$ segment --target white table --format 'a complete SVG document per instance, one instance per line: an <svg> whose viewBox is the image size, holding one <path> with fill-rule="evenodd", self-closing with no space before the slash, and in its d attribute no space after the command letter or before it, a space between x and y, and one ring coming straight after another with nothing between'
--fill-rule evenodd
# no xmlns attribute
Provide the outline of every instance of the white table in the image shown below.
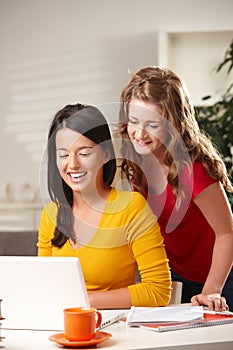
<svg viewBox="0 0 233 350"><path fill-rule="evenodd" d="M138 328L130 328L126 325L121 323L117 323L103 329L104 331L112 334L112 338L98 345L97 348L103 349L134 350L150 349L161 350L233 350L233 324L228 324L219 326L215 326L200 328L159 333ZM8 330L2 329L1 334L5 338L0 345L4 345L6 350L55 350L61 349L61 347L47 338L57 332L46 331L14 330Z"/></svg>

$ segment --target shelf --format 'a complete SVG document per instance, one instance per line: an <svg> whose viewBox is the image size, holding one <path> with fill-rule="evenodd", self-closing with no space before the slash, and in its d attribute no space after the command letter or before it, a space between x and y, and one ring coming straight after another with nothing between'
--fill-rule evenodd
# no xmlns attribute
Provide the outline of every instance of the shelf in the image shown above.
<svg viewBox="0 0 233 350"><path fill-rule="evenodd" d="M43 207L41 202L19 202L17 201L13 202L9 202L3 201L5 202L0 202L0 210L7 210L16 209L20 210L31 209L42 209L42 207Z"/></svg>
<svg viewBox="0 0 233 350"><path fill-rule="evenodd" d="M14 202L8 203L3 201L0 205L0 232L7 231L11 232L32 231L37 231L39 227L39 223L42 210L42 204L34 202L30 203L20 202Z"/></svg>

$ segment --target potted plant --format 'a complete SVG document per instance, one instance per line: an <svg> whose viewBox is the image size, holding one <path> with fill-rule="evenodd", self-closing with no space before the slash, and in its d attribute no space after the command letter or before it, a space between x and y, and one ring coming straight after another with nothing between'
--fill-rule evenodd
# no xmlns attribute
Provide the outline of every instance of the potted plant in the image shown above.
<svg viewBox="0 0 233 350"><path fill-rule="evenodd" d="M209 136L221 154L226 165L230 179L233 183L233 81L218 101L211 105L205 106L200 106L196 107L197 120L201 129L205 131ZM218 65L216 69L217 74L224 66L227 66L227 74L229 74L233 68L233 38L230 45L226 51L222 62ZM228 194L229 200L233 209L233 198L232 194ZM203 96L203 100L208 100L213 96L209 95L204 97Z"/></svg>

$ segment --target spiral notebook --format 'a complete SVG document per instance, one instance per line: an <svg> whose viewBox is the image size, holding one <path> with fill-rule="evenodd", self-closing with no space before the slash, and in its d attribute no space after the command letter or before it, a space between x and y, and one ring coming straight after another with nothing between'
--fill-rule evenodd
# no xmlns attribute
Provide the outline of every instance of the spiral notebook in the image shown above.
<svg viewBox="0 0 233 350"><path fill-rule="evenodd" d="M199 320L186 322L176 322L154 323L149 323L141 324L140 327L146 329L153 331L162 332L180 330L203 327L221 325L226 324L233 323L233 316L216 314L204 314L204 318L203 320Z"/></svg>
<svg viewBox="0 0 233 350"><path fill-rule="evenodd" d="M175 307L153 308L134 308L131 310L131 314L129 313L127 321L128 325L132 326L136 326L153 331L160 332L172 331L179 330L202 327L212 326L233 323L233 312L215 312L208 310L204 310L203 307L193 306L189 306L181 305Z"/></svg>

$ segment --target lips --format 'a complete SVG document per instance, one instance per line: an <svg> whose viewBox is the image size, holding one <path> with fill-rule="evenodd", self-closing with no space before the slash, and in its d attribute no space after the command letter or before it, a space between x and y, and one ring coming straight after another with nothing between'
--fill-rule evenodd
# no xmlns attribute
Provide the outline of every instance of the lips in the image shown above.
<svg viewBox="0 0 233 350"><path fill-rule="evenodd" d="M84 177L87 173L88 172L78 172L74 173L69 173L69 174L73 181L74 180L76 181Z"/></svg>
<svg viewBox="0 0 233 350"><path fill-rule="evenodd" d="M135 143L143 147L150 145L152 142L150 141L139 140L135 139L135 141L134 139Z"/></svg>

